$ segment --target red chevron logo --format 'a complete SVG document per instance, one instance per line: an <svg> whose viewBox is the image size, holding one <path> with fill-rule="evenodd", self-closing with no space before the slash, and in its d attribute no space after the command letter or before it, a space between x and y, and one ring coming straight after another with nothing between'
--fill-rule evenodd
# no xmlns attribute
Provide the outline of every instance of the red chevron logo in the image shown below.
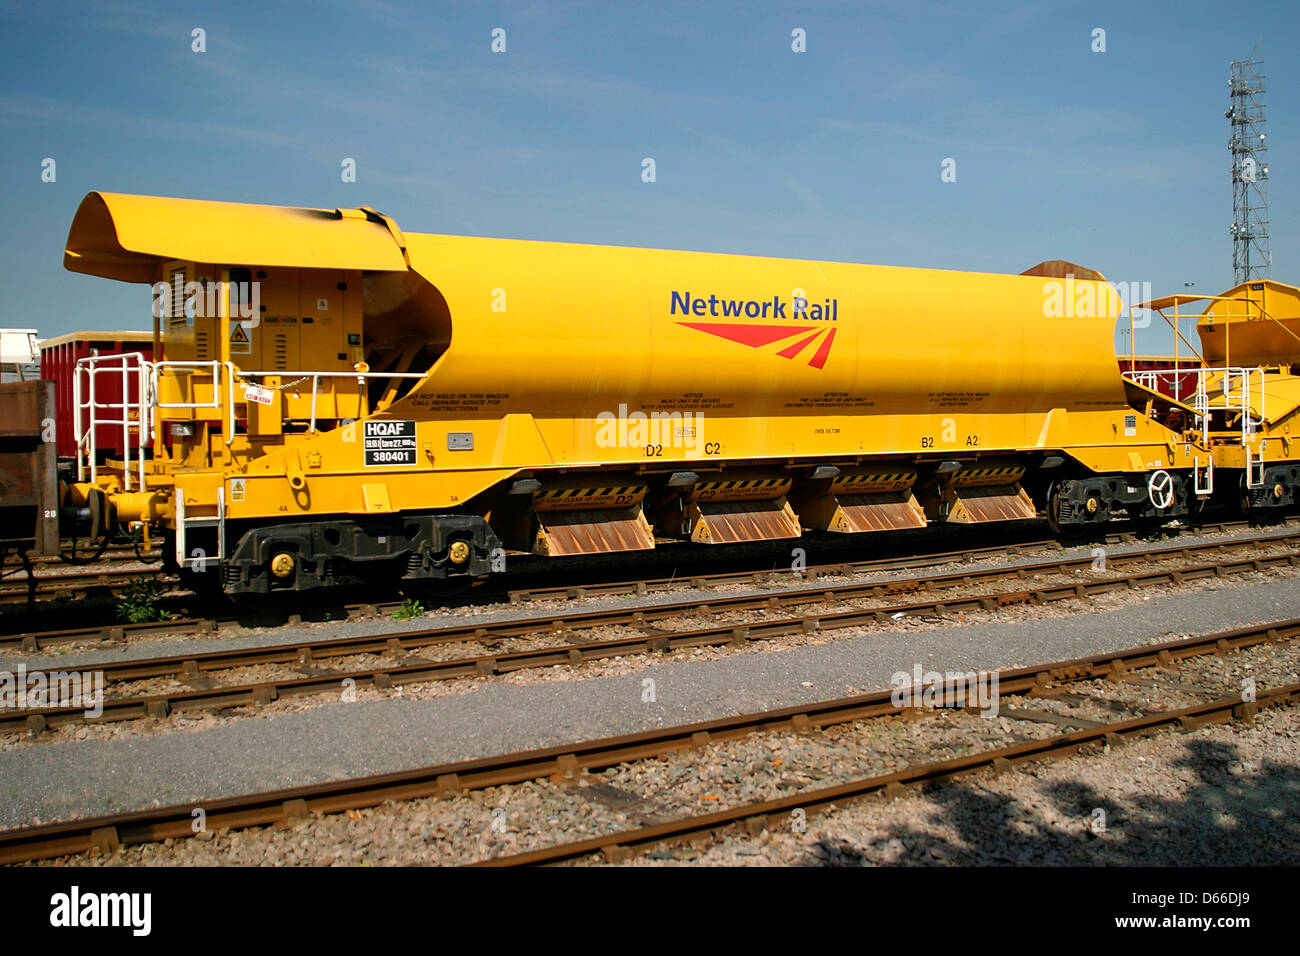
<svg viewBox="0 0 1300 956"><path fill-rule="evenodd" d="M823 326L678 322L677 324L754 348L760 348L798 336L797 340L776 352L778 356L794 360L820 339L819 343L806 364L821 370L827 362L837 329Z"/></svg>

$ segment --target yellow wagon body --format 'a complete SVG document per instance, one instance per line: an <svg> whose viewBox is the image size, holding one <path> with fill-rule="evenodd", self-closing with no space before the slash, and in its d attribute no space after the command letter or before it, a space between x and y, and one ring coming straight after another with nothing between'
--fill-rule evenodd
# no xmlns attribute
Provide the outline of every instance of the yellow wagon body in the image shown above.
<svg viewBox="0 0 1300 956"><path fill-rule="evenodd" d="M374 210L313 210L91 193L74 219L64 263L72 270L154 286L158 364L141 371L151 379L151 458L84 470L73 498L105 494L118 516L170 534L182 566L199 538L243 570L227 573L227 586L264 590L279 583L263 571L277 553L296 555L280 583L297 587L333 580L319 567L302 581L304 565L405 557L407 574L484 570L500 544L554 555L643 549L665 535L709 543L798 536L802 528L853 532L1032 517L1067 485L1055 476L1111 476L1115 498L1078 485L1053 517L1085 516L1140 500L1152 472L1187 470L1210 453L1193 436L1158 423L1117 367L1112 336L1121 305L1110 286L1097 278L989 274L657 250L406 233ZM318 541L322 529L368 537L358 553ZM393 550L386 527L406 527L408 548ZM1187 493L1179 477L1169 515L1185 512ZM298 534L275 543L281 525L299 526Z"/></svg>

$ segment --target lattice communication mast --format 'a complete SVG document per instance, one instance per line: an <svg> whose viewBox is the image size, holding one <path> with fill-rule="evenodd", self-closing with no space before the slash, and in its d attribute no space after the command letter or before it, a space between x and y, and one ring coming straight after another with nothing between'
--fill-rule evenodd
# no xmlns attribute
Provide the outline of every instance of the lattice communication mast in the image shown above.
<svg viewBox="0 0 1300 956"><path fill-rule="evenodd" d="M1268 227L1268 167L1265 125L1266 119L1264 95L1263 56L1253 54L1248 60L1231 60L1229 81L1231 104L1225 115L1231 123L1230 150L1232 154L1233 220L1230 230L1233 240L1233 268L1236 285L1267 276L1271 262Z"/></svg>

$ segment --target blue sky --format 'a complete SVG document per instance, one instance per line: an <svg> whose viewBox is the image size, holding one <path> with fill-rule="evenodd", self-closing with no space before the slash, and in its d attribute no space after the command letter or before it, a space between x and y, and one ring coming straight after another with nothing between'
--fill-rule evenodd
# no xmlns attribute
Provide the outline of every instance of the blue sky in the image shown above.
<svg viewBox="0 0 1300 956"><path fill-rule="evenodd" d="M148 289L67 273L60 262L68 225L86 191L101 190L309 206L375 206L410 231L633 245L1014 273L1044 259L1065 257L1123 282L1150 282L1154 293L1222 290L1232 284L1226 72L1264 36L1268 86L1273 278L1299 284L1300 118L1300 7L1293 3L1130 2L988 3L401 3L379 0L309 3L0 2L1 326L37 327L45 336L81 328L146 327ZM505 28L507 52L491 53L491 30ZM956 159L957 182L941 183L941 161ZM357 160L357 182L340 181L344 157ZM807 53L791 52L791 30L806 30ZM642 158L656 160L657 182L641 182ZM57 182L40 181L45 156L57 161ZM206 53L191 52L193 28L206 30ZM1092 53L1092 30L1106 30L1106 53ZM1138 348L1160 349L1166 342L1153 328Z"/></svg>

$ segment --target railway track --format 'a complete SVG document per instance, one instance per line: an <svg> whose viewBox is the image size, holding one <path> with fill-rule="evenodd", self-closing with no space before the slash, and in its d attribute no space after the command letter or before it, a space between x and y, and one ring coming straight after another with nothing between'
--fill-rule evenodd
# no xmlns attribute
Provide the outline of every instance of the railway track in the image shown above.
<svg viewBox="0 0 1300 956"><path fill-rule="evenodd" d="M988 557L1011 556L1046 547L1059 549L1061 545L1052 538L1005 545L921 554L904 558L891 558L818 565L797 570L791 569L700 573L630 582L597 582L576 586L530 588L504 592L510 604L604 595L641 595L675 589L704 589L749 581L760 586L782 582L814 581L820 576L857 574L923 567L953 561L973 562ZM383 601L320 606L277 614L248 612L211 618L175 617L162 620L135 623L116 621L77 627L19 631L0 635L0 650L15 646L27 653L71 643L102 641L120 641L159 635L211 634L228 627L278 626L309 621L360 620L386 616L403 607L404 600ZM1109 537L1118 541L1132 536L1118 533Z"/></svg>
<svg viewBox="0 0 1300 956"><path fill-rule="evenodd" d="M868 694L497 756L430 766L413 770L297 787L202 802L207 828L213 830L285 825L314 813L332 813L545 778L572 783L585 771L594 771L768 731L809 732L838 724L898 715L911 708L894 704L891 689ZM814 791L493 861L497 864L556 862L603 851L611 858L648 843L699 835L749 819L759 829L799 806L810 812L853 797L876 792L897 793L910 786L940 782L981 768L1007 769L1025 761L1065 755L1098 743L1117 743L1163 729L1187 729L1232 719L1250 720L1263 707L1293 705L1300 697L1299 683L1259 690L1255 700L1246 702L1238 695L1100 724L1079 718L1071 721L1082 729L950 760ZM998 698L1049 693L1060 687L1099 679L1126 680L1137 670L1169 667L1200 656L1221 655L1272 642L1292 641L1300 636L1300 619L1290 619L1085 657L1046 663L999 672ZM195 805L188 804L0 831L0 863L15 863L192 836Z"/></svg>
<svg viewBox="0 0 1300 956"><path fill-rule="evenodd" d="M732 585L750 584L760 586L789 581L811 582L821 577L837 577L898 570L909 570L950 563L972 563L986 557L1013 556L1039 549L1061 549L1061 544L1054 539L1042 539L1013 545L930 553L916 556L826 564L800 569L787 568L762 571L746 571L675 575L671 577L593 583L581 585L512 589L506 594L510 604L564 600L582 600L599 597L641 597L653 593L687 589L704 590Z"/></svg>
<svg viewBox="0 0 1300 956"><path fill-rule="evenodd" d="M578 586L533 588L506 592L506 598L513 604L560 599L578 599L602 595L633 596L670 590L703 590L728 585L750 583L756 586L814 581L818 578L918 568L959 561L969 563L988 558L1017 555L1037 549L1062 547L1053 538L1015 544L930 553L901 558L891 558L812 566L797 570L791 569L700 573L641 581L601 582ZM227 628L270 627L307 621L364 620L387 616L404 606L400 600L326 606L283 613L242 613L238 615L207 618L190 617L135 623L117 621L79 627L21 631L0 635L0 650L15 646L26 654L70 643L107 641L120 642L162 635L213 634ZM1118 534L1112 536L1117 542L1132 536Z"/></svg>
<svg viewBox="0 0 1300 956"><path fill-rule="evenodd" d="M141 560L147 563L155 562L161 554L160 550L140 548L137 552L137 548L128 543L122 544L111 544L106 547L100 558L105 561L130 561ZM73 562L66 561L58 555L31 555L29 559L34 567L65 567Z"/></svg>
<svg viewBox="0 0 1300 956"><path fill-rule="evenodd" d="M110 566L83 571L59 571L38 574L29 580L24 576L8 575L0 581L0 606L25 604L32 600L50 600L67 601L74 600L96 590L113 590L142 579L155 580L161 585L178 586L178 578L163 574L154 567L141 567L125 569Z"/></svg>
<svg viewBox="0 0 1300 956"><path fill-rule="evenodd" d="M822 577L846 576L930 567L942 563L971 563L987 558L1019 555L1040 548L1062 549L1054 538L997 546L928 553L920 555L817 565L797 570L790 569L699 573L634 581L600 582L577 586L541 587L509 590L505 596L513 604L610 596L636 597L671 590L701 590L745 584L762 587L786 583L811 583ZM282 613L251 613L214 617L188 617L138 623L116 621L85 626L0 633L0 651L13 647L27 654L70 643L109 641L120 642L163 635L211 635L228 628L269 627L313 621L362 620L387 616L403 606L402 600L319 606ZM1227 530L1249 526L1244 520L1202 526L1206 530ZM1118 532L1105 536L1107 544L1137 539L1132 532ZM1277 535L1260 535L1248 540L1263 540Z"/></svg>
<svg viewBox="0 0 1300 956"><path fill-rule="evenodd" d="M1008 772L1027 762L1069 757L1085 751L1091 745L1113 746L1163 730L1188 730L1239 719L1251 719L1262 708L1293 705L1300 701L1300 682L1264 691L1254 702L1244 703L1239 694L1177 709L1108 722L1013 745L910 767L893 773L865 776L837 785L642 827L484 861L475 866L508 867L547 865L577 860L599 853L609 862L624 862L636 852L658 844L697 841L741 824L751 836L781 825L788 826L792 813L800 810L807 818L850 801L876 795L895 797L981 771ZM1039 720L1037 716L1021 716L1013 709L1000 712L1011 720ZM1092 723L1078 718L1077 723Z"/></svg>
<svg viewBox="0 0 1300 956"><path fill-rule="evenodd" d="M903 618L984 612L1015 605L1048 603L1155 586L1179 586L1201 580L1300 564L1300 555L1294 552L1233 560L1224 553L1262 545L1291 545L1300 531L1262 538L1177 547L1150 548L1111 557L1111 567L1217 553L1216 560L1142 572L967 595L933 593L1040 575L1068 576L1093 567L1091 557L877 582L851 583L651 605L380 634L108 662L83 669L100 672L107 686L168 677L188 684L188 689L104 699L101 713L90 716L82 706L57 706L0 711L0 731L38 733L75 723L167 717L174 712L263 705L282 698L339 691L343 679L379 689L453 678L492 676L530 668L569 666L630 655L730 645L867 626L887 625ZM840 611L723 624L669 632L654 629L652 622L684 616L713 617L729 612L772 612L803 605L880 599L919 591L931 593L925 600ZM431 660L409 653L439 645L472 642L482 644L541 635L557 641L549 646ZM307 676L217 686L209 675L239 667L286 664ZM411 655L401 664L358 670L336 670L323 666L329 659L363 654ZM600 640L582 640L579 632L596 627L632 627L633 635Z"/></svg>
<svg viewBox="0 0 1300 956"><path fill-rule="evenodd" d="M603 595L634 596L670 590L707 589L746 582L761 586L791 582L811 582L820 577L901 570L959 561L969 563L992 557L1013 556L1044 548L1061 549L1056 539L1041 539L1012 544L843 563L817 565L796 570L789 568L732 572L706 572L635 581L595 582L577 586L538 587L505 591L505 598L512 604L563 599L578 599ZM134 623L115 621L77 627L19 631L0 635L0 650L14 646L28 653L70 643L108 641L119 642L160 635L212 634L226 628L270 627L307 621L362 620L386 616L403 607L403 600L317 606L278 614L246 612L218 617L172 617L164 620ZM1107 537L1107 541L1129 540L1133 535L1120 532Z"/></svg>

